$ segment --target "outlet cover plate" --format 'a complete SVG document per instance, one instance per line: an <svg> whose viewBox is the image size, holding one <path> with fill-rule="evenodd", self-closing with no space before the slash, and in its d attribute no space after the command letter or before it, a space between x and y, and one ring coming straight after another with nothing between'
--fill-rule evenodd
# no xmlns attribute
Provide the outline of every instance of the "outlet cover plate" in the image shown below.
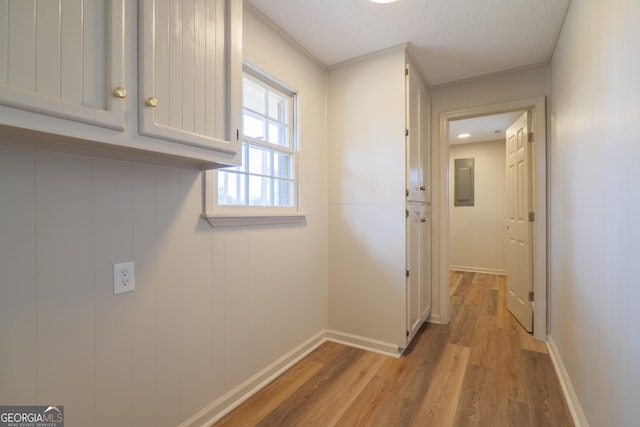
<svg viewBox="0 0 640 427"><path fill-rule="evenodd" d="M122 293L130 292L135 290L135 262L126 262L124 263L114 264L114 296Z"/></svg>

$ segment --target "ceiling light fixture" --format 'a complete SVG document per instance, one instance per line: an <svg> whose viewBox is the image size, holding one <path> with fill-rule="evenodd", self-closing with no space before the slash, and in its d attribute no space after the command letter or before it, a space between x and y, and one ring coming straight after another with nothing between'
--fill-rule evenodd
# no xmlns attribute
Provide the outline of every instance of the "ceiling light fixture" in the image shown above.
<svg viewBox="0 0 640 427"><path fill-rule="evenodd" d="M398 0L369 0L372 2L381 4L392 3Z"/></svg>
<svg viewBox="0 0 640 427"><path fill-rule="evenodd" d="M462 139L467 138L471 136L469 133L465 133L457 135L457 138Z"/></svg>

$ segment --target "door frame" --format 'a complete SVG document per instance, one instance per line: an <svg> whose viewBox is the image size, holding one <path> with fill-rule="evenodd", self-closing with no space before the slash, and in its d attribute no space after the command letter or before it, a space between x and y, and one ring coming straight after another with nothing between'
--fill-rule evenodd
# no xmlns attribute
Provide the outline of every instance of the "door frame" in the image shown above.
<svg viewBox="0 0 640 427"><path fill-rule="evenodd" d="M542 96L440 113L440 183L440 207L441 229L444 233L440 240L439 286L440 290L440 322L447 325L450 321L449 270L449 193L450 189L449 174L449 122L457 120L521 110L531 111L532 115L531 126L534 133L534 145L532 154L533 208L535 219L533 223L533 239L532 246L535 301L534 308L534 337L541 341L546 341L547 333L547 258L548 254L547 243L547 172L547 155L546 96Z"/></svg>

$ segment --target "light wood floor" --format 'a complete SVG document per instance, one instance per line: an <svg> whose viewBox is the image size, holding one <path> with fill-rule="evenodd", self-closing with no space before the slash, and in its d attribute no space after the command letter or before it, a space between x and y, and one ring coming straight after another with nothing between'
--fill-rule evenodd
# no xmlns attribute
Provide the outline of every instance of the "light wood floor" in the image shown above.
<svg viewBox="0 0 640 427"><path fill-rule="evenodd" d="M329 342L322 345L269 385L218 422L214 426L300 426L304 425L329 426L504 426L531 427L573 425L549 356L544 345L523 330L506 309L506 284L503 276L474 273L451 272L451 322L448 326L425 324L403 356L397 359Z"/></svg>

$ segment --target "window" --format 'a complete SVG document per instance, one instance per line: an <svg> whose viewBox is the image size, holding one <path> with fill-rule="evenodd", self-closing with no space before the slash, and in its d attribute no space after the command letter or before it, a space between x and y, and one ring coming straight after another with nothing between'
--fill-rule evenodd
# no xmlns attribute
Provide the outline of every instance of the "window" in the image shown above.
<svg viewBox="0 0 640 427"><path fill-rule="evenodd" d="M221 169L212 174L207 197L214 199L212 216L237 214L245 217L252 215L285 215L298 212L297 157L298 150L297 131L297 96L295 91L256 68L244 63L243 92L241 166Z"/></svg>

